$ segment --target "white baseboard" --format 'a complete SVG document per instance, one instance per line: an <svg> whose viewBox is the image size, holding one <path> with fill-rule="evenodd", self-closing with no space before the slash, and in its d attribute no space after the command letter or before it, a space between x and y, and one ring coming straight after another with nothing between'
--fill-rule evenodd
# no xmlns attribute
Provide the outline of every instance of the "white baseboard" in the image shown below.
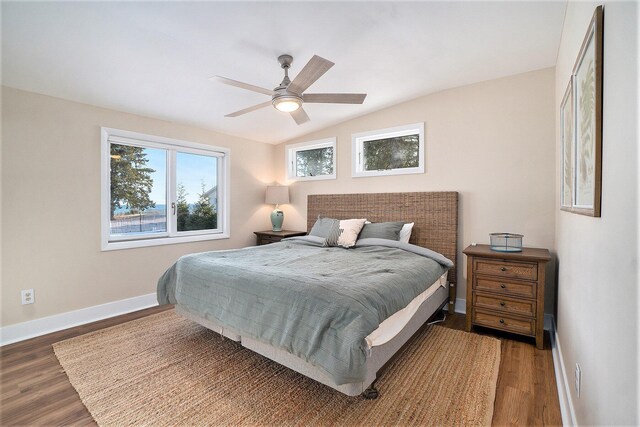
<svg viewBox="0 0 640 427"><path fill-rule="evenodd" d="M454 309L454 312L457 313L462 314L466 314L466 300L464 299L456 298ZM445 305L444 310L448 311L448 310L449 304Z"/></svg>
<svg viewBox="0 0 640 427"><path fill-rule="evenodd" d="M570 425L576 426L577 424L574 408L570 391L570 383L567 377L567 372L565 368L555 323L555 319L551 315L551 329L550 333L555 374L563 426Z"/></svg>
<svg viewBox="0 0 640 427"><path fill-rule="evenodd" d="M135 297L107 303L46 317L37 319L0 328L0 346L2 346L73 327L151 307L158 305L157 298L155 293Z"/></svg>
<svg viewBox="0 0 640 427"><path fill-rule="evenodd" d="M466 299L464 299L456 298L454 309L455 312L461 314L466 314Z"/></svg>

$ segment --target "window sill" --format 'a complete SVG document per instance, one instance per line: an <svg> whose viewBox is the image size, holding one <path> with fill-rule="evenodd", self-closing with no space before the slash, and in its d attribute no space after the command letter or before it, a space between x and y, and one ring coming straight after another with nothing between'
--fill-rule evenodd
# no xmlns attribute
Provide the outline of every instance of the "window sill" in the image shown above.
<svg viewBox="0 0 640 427"><path fill-rule="evenodd" d="M206 234L187 236L154 238L137 240L128 240L107 242L102 244L102 251L108 251L128 249L144 247L159 246L202 241L213 240L226 239L230 238L229 233L217 233L213 234Z"/></svg>
<svg viewBox="0 0 640 427"><path fill-rule="evenodd" d="M386 176L395 175L418 174L424 174L424 167L414 167L416 168L394 169L385 170L365 171L352 171L352 177L355 178L363 177Z"/></svg>
<svg viewBox="0 0 640 427"><path fill-rule="evenodd" d="M293 177L288 177L287 180L291 182L300 181L305 181L326 180L333 180L337 179L335 174L330 174L332 175L319 175L315 176Z"/></svg>

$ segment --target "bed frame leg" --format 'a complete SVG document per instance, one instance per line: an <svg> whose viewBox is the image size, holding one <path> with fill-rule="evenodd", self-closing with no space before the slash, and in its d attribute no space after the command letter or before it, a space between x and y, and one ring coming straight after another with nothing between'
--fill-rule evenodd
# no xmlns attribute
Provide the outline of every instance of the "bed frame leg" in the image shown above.
<svg viewBox="0 0 640 427"><path fill-rule="evenodd" d="M362 395L365 399L369 400L373 400L378 398L379 394L378 390L372 385L363 392Z"/></svg>

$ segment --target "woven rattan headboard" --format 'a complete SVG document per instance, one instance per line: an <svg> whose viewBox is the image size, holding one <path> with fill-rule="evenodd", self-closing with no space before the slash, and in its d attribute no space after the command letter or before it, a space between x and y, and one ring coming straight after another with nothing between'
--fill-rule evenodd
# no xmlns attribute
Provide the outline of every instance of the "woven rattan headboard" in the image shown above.
<svg viewBox="0 0 640 427"><path fill-rule="evenodd" d="M431 249L444 255L457 265L458 205L458 192L411 192L409 193L379 193L308 195L307 212L307 228L309 232L319 215L320 216L342 219L357 218L365 218L372 222L397 221L414 222L410 243ZM452 283L456 283L456 266L449 271L448 280Z"/></svg>

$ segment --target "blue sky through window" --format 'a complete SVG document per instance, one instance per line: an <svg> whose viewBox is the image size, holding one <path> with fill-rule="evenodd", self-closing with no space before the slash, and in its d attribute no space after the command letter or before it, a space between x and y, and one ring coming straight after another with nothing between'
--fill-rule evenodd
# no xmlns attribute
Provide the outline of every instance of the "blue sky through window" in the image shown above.
<svg viewBox="0 0 640 427"><path fill-rule="evenodd" d="M217 184L217 158L215 157L186 153L177 152L176 157L176 177L177 185L183 184L187 193L186 198L188 205L198 201L199 195L202 191L202 186L204 182L204 192L208 191Z"/></svg>
<svg viewBox="0 0 640 427"><path fill-rule="evenodd" d="M176 155L176 171L177 183L184 185L187 193L186 197L187 203L191 204L197 202L199 195L202 191L202 183L204 183L205 191L207 191L217 184L217 158L209 156L178 152ZM144 152L148 159L147 167L154 169L156 171L151 174L153 181L153 187L150 196L153 201L158 205L166 205L166 157L169 153L165 150L159 149L145 149Z"/></svg>

